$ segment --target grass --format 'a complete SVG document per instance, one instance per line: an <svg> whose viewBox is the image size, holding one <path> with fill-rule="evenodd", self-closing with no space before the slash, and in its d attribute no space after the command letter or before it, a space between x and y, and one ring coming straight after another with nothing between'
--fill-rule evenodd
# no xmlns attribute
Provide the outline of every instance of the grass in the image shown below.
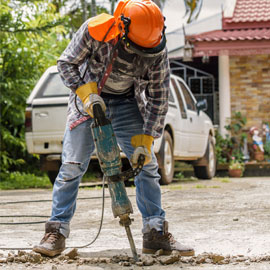
<svg viewBox="0 0 270 270"><path fill-rule="evenodd" d="M217 180L221 181L219 182L226 183L231 183L231 181L227 178L222 178Z"/></svg>
<svg viewBox="0 0 270 270"><path fill-rule="evenodd" d="M181 169L184 170L193 170L193 166L184 162L178 161L176 161L175 164L175 168Z"/></svg>
<svg viewBox="0 0 270 270"><path fill-rule="evenodd" d="M88 186L83 188L85 189L83 190L101 190L102 188L102 186L91 186L93 187L89 186L91 187Z"/></svg>
<svg viewBox="0 0 270 270"><path fill-rule="evenodd" d="M180 180L185 178L183 174L181 173L183 172L180 172L176 173L174 177L178 179L180 179Z"/></svg>
<svg viewBox="0 0 270 270"><path fill-rule="evenodd" d="M10 172L12 173L6 174L1 173L0 178L0 190L24 189L31 188L52 188L52 185L47 175L45 174L42 176L38 176L34 174L26 173L14 172Z"/></svg>
<svg viewBox="0 0 270 270"><path fill-rule="evenodd" d="M207 188L207 186L205 185L201 185L199 184L194 187L198 189Z"/></svg>
<svg viewBox="0 0 270 270"><path fill-rule="evenodd" d="M90 182L98 182L102 181L102 174L100 172L92 171L87 171L83 177L81 182L83 183Z"/></svg>
<svg viewBox="0 0 270 270"><path fill-rule="evenodd" d="M52 188L52 185L46 173L42 175L37 175L29 173L12 172L10 173L0 173L0 190L24 189L31 188ZM180 190L183 188L180 183L184 183L195 182L199 180L194 177L185 177L181 171L175 174L176 181L179 183L177 185L169 185L170 190ZM82 180L82 183L91 182L95 182L99 181L102 182L102 175L101 171L96 169L97 168L93 168L87 171ZM217 185L209 186L201 184L197 184L194 188L200 189L209 188L221 188ZM232 183L228 178L218 178L217 176L216 180L222 183ZM126 186L130 186L134 187L134 181L130 181L126 182ZM102 187L92 187L91 188L99 189Z"/></svg>
<svg viewBox="0 0 270 270"><path fill-rule="evenodd" d="M180 185L170 185L168 186L170 190L181 190L182 188L182 186Z"/></svg>
<svg viewBox="0 0 270 270"><path fill-rule="evenodd" d="M178 178L175 176L174 175L174 179L176 182L183 183L196 182L200 181L198 179L192 176L190 177L184 177Z"/></svg>
<svg viewBox="0 0 270 270"><path fill-rule="evenodd" d="M211 188L222 188L220 186L216 185L211 186L203 185L197 184L199 185L197 185L194 187L198 189Z"/></svg>

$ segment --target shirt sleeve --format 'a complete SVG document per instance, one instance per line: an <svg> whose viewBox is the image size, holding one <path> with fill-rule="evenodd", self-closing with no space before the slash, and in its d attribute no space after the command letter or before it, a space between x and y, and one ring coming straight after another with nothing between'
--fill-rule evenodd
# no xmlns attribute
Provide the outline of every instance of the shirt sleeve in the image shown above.
<svg viewBox="0 0 270 270"><path fill-rule="evenodd" d="M153 136L155 139L161 136L163 131L166 114L168 110L169 85L170 79L170 71L168 58L166 50L151 66L148 73L149 79L149 84L145 92L146 101L144 123L144 133Z"/></svg>
<svg viewBox="0 0 270 270"><path fill-rule="evenodd" d="M90 35L88 31L88 19L79 29L75 34L69 44L60 57L57 62L57 67L60 75L65 85L69 88L74 92L75 92L77 88L85 83L81 75L79 67L84 62L86 57L88 57L92 53L94 40Z"/></svg>

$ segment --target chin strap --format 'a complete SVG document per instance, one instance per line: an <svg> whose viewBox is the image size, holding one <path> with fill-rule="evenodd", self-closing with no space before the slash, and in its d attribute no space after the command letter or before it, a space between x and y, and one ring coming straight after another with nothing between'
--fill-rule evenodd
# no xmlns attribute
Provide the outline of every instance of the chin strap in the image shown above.
<svg viewBox="0 0 270 270"><path fill-rule="evenodd" d="M121 21L123 21L124 27L124 32L125 30L124 36L127 36L129 32L129 26L131 22L131 19L128 17L123 16L125 15L121 15Z"/></svg>

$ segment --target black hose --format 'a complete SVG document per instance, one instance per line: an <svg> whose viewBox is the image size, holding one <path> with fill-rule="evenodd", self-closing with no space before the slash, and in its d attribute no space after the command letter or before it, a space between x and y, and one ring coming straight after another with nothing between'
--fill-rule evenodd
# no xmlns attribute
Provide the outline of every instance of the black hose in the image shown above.
<svg viewBox="0 0 270 270"><path fill-rule="evenodd" d="M34 221L32 222L0 222L0 225L18 225L35 224L46 223L46 221ZM31 215L3 215L5 216L0 216L0 218L19 218L30 217L34 217L49 218L50 216Z"/></svg>
<svg viewBox="0 0 270 270"><path fill-rule="evenodd" d="M4 202L0 202L0 205L14 204L27 203L33 203L46 202L50 202L53 200L32 200L30 201L16 201ZM103 197L99 196L98 197L84 198L77 198L77 200L84 200L99 199ZM110 198L110 196L105 196L105 198ZM133 196L135 195L130 195Z"/></svg>
<svg viewBox="0 0 270 270"><path fill-rule="evenodd" d="M100 222L99 228L97 233L93 240L89 243L82 246L78 246L66 247L69 248L83 248L87 247L91 245L95 242L99 235L100 234L103 223L104 214L105 202L105 177L103 177L102 188L102 210ZM22 248L10 248L0 247L0 250L30 250L33 248L28 248L24 247ZM41 223L40 221L39 223Z"/></svg>

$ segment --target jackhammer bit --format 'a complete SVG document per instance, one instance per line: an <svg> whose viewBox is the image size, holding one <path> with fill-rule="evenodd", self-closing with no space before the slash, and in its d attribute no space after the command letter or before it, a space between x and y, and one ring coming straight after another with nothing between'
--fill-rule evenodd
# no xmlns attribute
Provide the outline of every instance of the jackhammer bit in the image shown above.
<svg viewBox="0 0 270 270"><path fill-rule="evenodd" d="M145 157L140 155L138 164L139 164L137 168L128 170L124 172L121 171L122 166L120 152L110 121L105 116L104 112L99 104L94 104L93 109L94 121L91 127L93 137L96 148L96 152L102 172L103 172L105 181L107 182L111 198L112 211L115 218L120 217L120 225L125 227L134 260L138 262L138 257L135 245L130 228L132 221L129 215L133 213L132 206L125 189L124 181L135 176L141 172L144 163Z"/></svg>

